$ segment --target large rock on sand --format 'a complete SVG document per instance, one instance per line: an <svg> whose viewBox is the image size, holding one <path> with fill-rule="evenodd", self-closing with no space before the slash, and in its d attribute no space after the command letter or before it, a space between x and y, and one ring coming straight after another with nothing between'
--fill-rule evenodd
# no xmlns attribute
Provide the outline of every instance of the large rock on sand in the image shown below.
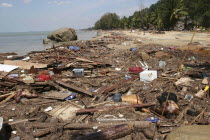
<svg viewBox="0 0 210 140"><path fill-rule="evenodd" d="M44 38L43 40L43 44L47 44L51 42L51 40L47 38Z"/></svg>
<svg viewBox="0 0 210 140"><path fill-rule="evenodd" d="M77 35L74 29L70 28L61 28L59 29L54 31L50 33L49 34L47 37L49 39L53 41L59 42L63 42L77 40Z"/></svg>

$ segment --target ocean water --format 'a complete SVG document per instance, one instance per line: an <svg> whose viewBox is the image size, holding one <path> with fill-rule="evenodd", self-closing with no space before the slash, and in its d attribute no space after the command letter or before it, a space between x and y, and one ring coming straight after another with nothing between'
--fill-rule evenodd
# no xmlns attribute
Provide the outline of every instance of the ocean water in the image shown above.
<svg viewBox="0 0 210 140"><path fill-rule="evenodd" d="M49 32L18 32L14 33L0 33L0 53L14 52L18 54L19 55L23 55L31 51L35 51L46 50L44 49L51 47L48 45L44 45L42 44L43 38L46 38ZM94 31L89 31L77 30L78 39L81 40L88 40L96 36L97 33Z"/></svg>

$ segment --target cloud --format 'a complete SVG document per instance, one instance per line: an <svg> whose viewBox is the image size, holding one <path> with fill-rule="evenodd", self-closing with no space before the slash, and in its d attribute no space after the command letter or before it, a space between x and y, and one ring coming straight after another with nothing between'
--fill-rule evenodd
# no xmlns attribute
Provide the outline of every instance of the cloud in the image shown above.
<svg viewBox="0 0 210 140"><path fill-rule="evenodd" d="M8 3L0 3L0 7L7 7L8 8L13 7L13 5Z"/></svg>
<svg viewBox="0 0 210 140"><path fill-rule="evenodd" d="M58 6L66 4L69 4L71 2L69 1L63 1L55 0L50 2L49 0L48 4L58 5Z"/></svg>
<svg viewBox="0 0 210 140"><path fill-rule="evenodd" d="M23 3L29 3L33 0L23 0Z"/></svg>

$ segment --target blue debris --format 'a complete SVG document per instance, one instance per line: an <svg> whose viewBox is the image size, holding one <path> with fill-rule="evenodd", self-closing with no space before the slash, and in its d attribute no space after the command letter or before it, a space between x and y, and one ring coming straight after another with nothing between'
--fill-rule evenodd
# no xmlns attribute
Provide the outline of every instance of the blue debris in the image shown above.
<svg viewBox="0 0 210 140"><path fill-rule="evenodd" d="M14 78L20 76L17 74L11 74L7 76L10 78Z"/></svg>
<svg viewBox="0 0 210 140"><path fill-rule="evenodd" d="M80 47L74 46L69 46L68 49L70 49L74 51L79 50L80 50Z"/></svg>
<svg viewBox="0 0 210 140"><path fill-rule="evenodd" d="M131 48L130 51L136 51L138 49L134 48Z"/></svg>
<svg viewBox="0 0 210 140"><path fill-rule="evenodd" d="M126 80L131 79L131 76L125 75L125 78Z"/></svg>
<svg viewBox="0 0 210 140"><path fill-rule="evenodd" d="M67 93L65 94L69 94L71 95L64 99L66 100L70 100L75 98L76 96L76 94L74 93Z"/></svg>
<svg viewBox="0 0 210 140"><path fill-rule="evenodd" d="M206 73L202 73L202 75L204 78L210 76Z"/></svg>
<svg viewBox="0 0 210 140"><path fill-rule="evenodd" d="M150 122L154 123L158 122L159 119L156 117L149 117L151 118L147 118L146 121L150 121Z"/></svg>

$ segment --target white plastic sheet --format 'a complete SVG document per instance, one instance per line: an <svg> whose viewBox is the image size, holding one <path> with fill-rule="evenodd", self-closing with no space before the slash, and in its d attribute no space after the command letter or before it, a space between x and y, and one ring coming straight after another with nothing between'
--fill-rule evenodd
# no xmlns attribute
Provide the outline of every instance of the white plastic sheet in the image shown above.
<svg viewBox="0 0 210 140"><path fill-rule="evenodd" d="M9 72L19 67L20 66L16 66L10 65L0 64L0 71Z"/></svg>

